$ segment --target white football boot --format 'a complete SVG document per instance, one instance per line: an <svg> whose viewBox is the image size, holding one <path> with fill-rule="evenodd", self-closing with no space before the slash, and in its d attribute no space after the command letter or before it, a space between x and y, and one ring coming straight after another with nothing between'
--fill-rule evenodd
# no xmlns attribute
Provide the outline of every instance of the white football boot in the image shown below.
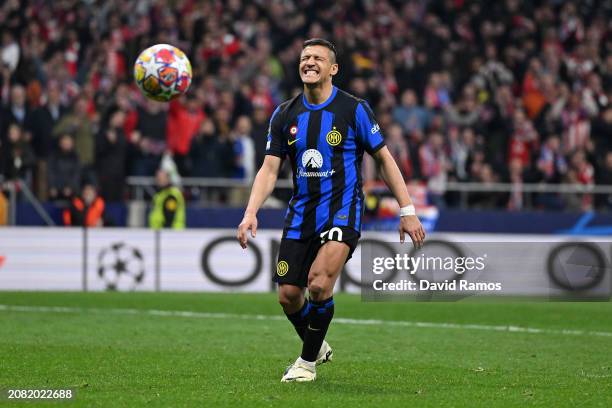
<svg viewBox="0 0 612 408"><path fill-rule="evenodd" d="M329 344L324 340L317 356L316 362L316 366L317 365L323 364L327 362L331 362L333 358L333 351Z"/></svg>
<svg viewBox="0 0 612 408"><path fill-rule="evenodd" d="M301 358L298 358L295 363L288 367L280 382L313 382L316 378L316 373L315 364L312 363L310 364L305 363Z"/></svg>

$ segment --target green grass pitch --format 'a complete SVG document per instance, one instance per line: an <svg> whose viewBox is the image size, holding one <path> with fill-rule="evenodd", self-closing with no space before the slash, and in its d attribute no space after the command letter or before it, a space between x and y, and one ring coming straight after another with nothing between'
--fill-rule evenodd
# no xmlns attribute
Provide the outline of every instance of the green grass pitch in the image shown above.
<svg viewBox="0 0 612 408"><path fill-rule="evenodd" d="M329 407L407 407L418 406L487 407L528 406L557 407L611 407L612 397L612 303L529 303L525 302L393 303L363 303L358 296L336 295L336 316L345 320L332 325L327 338L334 349L334 362L319 367L317 381L306 384L281 384L279 380L286 366L299 355L299 339L283 316L273 294L83 293L56 293L0 292L0 373L0 406L133 407ZM60 389L70 387L77 393L73 401L7 401L7 388ZM434 323L425 325L389 324L378 320ZM503 330L506 325L518 326L519 330ZM182 315L167 311L190 311ZM253 320L243 315L259 315ZM378 319L365 325L365 319ZM542 329L530 333L526 328Z"/></svg>

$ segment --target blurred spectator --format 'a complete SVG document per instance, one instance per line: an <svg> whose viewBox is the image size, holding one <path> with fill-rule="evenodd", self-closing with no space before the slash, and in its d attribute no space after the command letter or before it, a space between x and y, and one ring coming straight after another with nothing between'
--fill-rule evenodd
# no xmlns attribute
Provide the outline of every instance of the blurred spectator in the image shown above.
<svg viewBox="0 0 612 408"><path fill-rule="evenodd" d="M560 183L564 175L567 171L567 163L560 150L560 141L559 137L555 135L550 135L542 147L539 158L537 162L537 169L541 172L543 180L547 183Z"/></svg>
<svg viewBox="0 0 612 408"><path fill-rule="evenodd" d="M393 124L387 129L386 136L386 143L388 148L395 160L405 180L408 180L412 178L412 165L409 152L408 145L404 136L401 125Z"/></svg>
<svg viewBox="0 0 612 408"><path fill-rule="evenodd" d="M421 175L428 179L429 197L430 203L439 207L444 207L443 194L444 195L447 178L447 172L451 166L444 144L444 139L440 133L435 132L430 134L427 142L420 147L419 152L421 171Z"/></svg>
<svg viewBox="0 0 612 408"><path fill-rule="evenodd" d="M253 139L255 151L255 169L259 169L264 161L265 155L269 122L269 117L264 107L259 105L255 105L253 116L252 130L251 135Z"/></svg>
<svg viewBox="0 0 612 408"><path fill-rule="evenodd" d="M579 95L574 93L570 96L569 100L560 113L560 120L563 130L563 147L566 154L577 149L585 148L587 144L590 134L590 124L587 113L581 103Z"/></svg>
<svg viewBox="0 0 612 408"><path fill-rule="evenodd" d="M185 217L185 204L182 192L176 187L171 185L168 174L163 170L158 170L156 174L156 183L158 191L153 198L152 207L149 216L149 227L155 229L167 228L178 229L184 229L186 220Z"/></svg>
<svg viewBox="0 0 612 408"><path fill-rule="evenodd" d="M105 203L103 199L98 196L95 186L91 184L85 184L82 189L80 195L74 196L70 202L69 207L63 211L63 219L65 227L66 226L102 227L104 225L105 207Z"/></svg>
<svg viewBox="0 0 612 408"><path fill-rule="evenodd" d="M47 169L47 160L52 150L56 144L53 139L53 129L62 116L66 114L66 110L61 103L61 93L58 82L54 82L48 83L45 103L32 111L30 124L29 127L32 133L32 146L37 157L35 182L37 195L42 199L46 199L48 190Z"/></svg>
<svg viewBox="0 0 612 408"><path fill-rule="evenodd" d="M416 131L423 132L428 124L429 116L428 111L417 104L417 96L413 89L407 89L402 93L401 100L401 104L393 109L393 120L399 123L406 134L411 134Z"/></svg>
<svg viewBox="0 0 612 408"><path fill-rule="evenodd" d="M447 105L447 112L448 120L450 124L462 127L468 127L475 126L480 118L480 109L477 104L476 100L475 89L470 86L466 86L463 91L462 97L456 105L456 107L452 105Z"/></svg>
<svg viewBox="0 0 612 408"><path fill-rule="evenodd" d="M4 64L9 68L11 72L15 71L18 65L20 57L20 48L11 31L9 27L7 27L3 30L1 38L2 42L2 46L0 50L0 63Z"/></svg>
<svg viewBox="0 0 612 408"><path fill-rule="evenodd" d="M425 89L425 105L431 109L439 109L447 107L451 103L449 85L449 79L448 75L442 73L434 72L430 75L428 83Z"/></svg>
<svg viewBox="0 0 612 408"><path fill-rule="evenodd" d="M607 186L612 186L612 151L608 151L605 156L602 170L597 180L598 183ZM602 208L608 211L612 211L612 194L607 194L603 195L600 195L598 201L598 208Z"/></svg>
<svg viewBox="0 0 612 408"><path fill-rule="evenodd" d="M509 144L509 153L508 164L514 159L520 159L523 166L528 166L531 162L531 158L537 147L538 139L538 135L532 124L528 119L525 113L522 109L515 109L513 117L513 121L511 127L511 134Z"/></svg>
<svg viewBox="0 0 612 408"><path fill-rule="evenodd" d="M245 116L242 116L237 119L236 126L233 132L233 141L234 159L235 171L232 177L243 179L249 181L253 181L255 174L255 149L251 134L251 122L249 118Z"/></svg>
<svg viewBox="0 0 612 408"><path fill-rule="evenodd" d="M191 94L185 97L171 101L167 121L166 135L168 147L172 153L178 167L180 174L186 174L186 166L185 159L189 151L192 139L195 135L200 127L201 122L205 119L206 116L200 105L199 101Z"/></svg>
<svg viewBox="0 0 612 408"><path fill-rule="evenodd" d="M478 209L490 209L500 207L504 201L505 194L502 194L494 192L474 192L469 195L469 202L471 207ZM485 185L498 182L498 176L494 173L490 164L485 163L482 166L476 180L474 180ZM519 159L513 159L517 162L514 166L518 166Z"/></svg>
<svg viewBox="0 0 612 408"><path fill-rule="evenodd" d="M561 183L564 180L568 170L568 165L564 157L561 152L560 138L556 135L550 135L543 145L540 152L540 156L537 162L537 169L540 175L540 179L546 183L555 184ZM560 209L563 207L561 194L555 193L542 193L537 196L537 203L547 209Z"/></svg>
<svg viewBox="0 0 612 408"><path fill-rule="evenodd" d="M67 133L59 137L59 149L51 154L48 167L49 173L48 183L49 195L50 199L69 199L78 192L79 185L81 178L81 171L79 160L74 148L74 142L72 136Z"/></svg>
<svg viewBox="0 0 612 408"><path fill-rule="evenodd" d="M80 164L84 167L94 165L95 143L95 130L94 125L89 116L88 111L88 101L84 97L80 97L75 101L71 111L62 117L53 129L53 133L56 137L67 133L73 135L75 144L75 150L79 158Z"/></svg>
<svg viewBox="0 0 612 408"><path fill-rule="evenodd" d="M35 156L26 135L20 126L16 123L11 123L8 128L8 139L2 146L0 164L0 175L3 175L7 180L22 179L29 185L32 179L32 174L35 163Z"/></svg>
<svg viewBox="0 0 612 408"><path fill-rule="evenodd" d="M30 115L31 115L30 110L26 102L26 97L25 88L20 85L11 86L9 103L3 106L0 112L0 141L4 141L10 125L15 124L19 125L23 132L28 129L31 120Z"/></svg>
<svg viewBox="0 0 612 408"><path fill-rule="evenodd" d="M163 103L147 100L142 108L138 109L137 118L137 125L130 135L131 151L130 167L129 173L136 176L146 176L154 174L160 163L162 155L166 148L167 111L164 110Z"/></svg>
<svg viewBox="0 0 612 408"><path fill-rule="evenodd" d="M577 150L572 154L570 162L571 171L571 180L573 184L592 185L594 182L594 167L587 161L585 152L582 150ZM592 210L593 198L591 194L583 194L580 199L580 204L579 208L584 211Z"/></svg>
<svg viewBox="0 0 612 408"><path fill-rule="evenodd" d="M460 131L456 130L449 131L451 159L454 166L453 172L456 178L460 181L466 181L469 177L468 162L470 155L474 150L476 145L476 137L472 128L467 127Z"/></svg>
<svg viewBox="0 0 612 408"><path fill-rule="evenodd" d="M508 210L517 211L523 209L524 205L524 201L523 184L525 180L525 172L522 161L516 157L515 159L511 160L509 167L509 181L512 186L507 205Z"/></svg>
<svg viewBox="0 0 612 408"><path fill-rule="evenodd" d="M596 154L600 160L605 156L607 152L612 151L612 133L612 103L608 107L601 112L598 118L593 121L592 133L593 137L594 146ZM611 88L612 90L612 83Z"/></svg>
<svg viewBox="0 0 612 408"><path fill-rule="evenodd" d="M190 159L190 175L194 177L229 177L233 167L233 163L226 158L233 156L233 148L231 144L220 139L217 134L214 122L210 119L205 119L202 123L199 131L192 141L189 155Z"/></svg>
<svg viewBox="0 0 612 408"><path fill-rule="evenodd" d="M96 169L99 182L101 195L105 201L112 202L122 201L125 182L127 147L127 141L123 129L125 118L125 112L115 107L108 112L108 124L100 130L96 138Z"/></svg>
<svg viewBox="0 0 612 408"><path fill-rule="evenodd" d="M41 106L37 108L32 112L30 129L32 133L32 145L36 154L39 159L46 159L51 151L54 145L52 136L52 132L55 126L63 116L67 113L65 108L61 102L61 93L58 82L48 83L45 103Z"/></svg>

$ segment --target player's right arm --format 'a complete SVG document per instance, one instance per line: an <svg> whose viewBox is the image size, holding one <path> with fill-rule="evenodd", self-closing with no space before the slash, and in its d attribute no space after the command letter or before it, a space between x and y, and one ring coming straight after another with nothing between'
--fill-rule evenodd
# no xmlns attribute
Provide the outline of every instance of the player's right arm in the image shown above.
<svg viewBox="0 0 612 408"><path fill-rule="evenodd" d="M272 192L274 188L282 161L286 153L284 146L282 135L282 122L281 107L279 106L273 113L271 118L267 136L266 155L263 163L255 178L246 210L243 219L238 228L237 238L242 248L246 248L247 244L247 232L251 229L251 236L255 239L257 227L257 221L256 214L260 207Z"/></svg>
<svg viewBox="0 0 612 408"><path fill-rule="evenodd" d="M248 230L251 230L251 236L255 239L257 227L257 220L256 215L258 210L274 189L281 163L281 159L278 156L266 155L262 165L255 178L246 210L243 219L238 228L237 238L242 248L246 248L248 239L247 234Z"/></svg>

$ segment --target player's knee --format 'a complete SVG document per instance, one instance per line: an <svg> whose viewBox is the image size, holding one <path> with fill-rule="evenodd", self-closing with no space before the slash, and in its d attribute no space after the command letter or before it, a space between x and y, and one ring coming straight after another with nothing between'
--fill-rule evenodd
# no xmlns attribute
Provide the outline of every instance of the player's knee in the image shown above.
<svg viewBox="0 0 612 408"><path fill-rule="evenodd" d="M309 292L311 296L315 299L317 299L325 290L326 289L322 283L315 280L308 286Z"/></svg>
<svg viewBox="0 0 612 408"><path fill-rule="evenodd" d="M281 287L279 290L278 297L279 303L285 310L294 308L300 306L302 299L302 292L300 288L295 287L295 289L291 288Z"/></svg>
<svg viewBox="0 0 612 408"><path fill-rule="evenodd" d="M324 274L316 275L316 274L309 279L308 288L309 292L312 296L316 298L320 294L324 293L328 289L326 281L328 280Z"/></svg>

